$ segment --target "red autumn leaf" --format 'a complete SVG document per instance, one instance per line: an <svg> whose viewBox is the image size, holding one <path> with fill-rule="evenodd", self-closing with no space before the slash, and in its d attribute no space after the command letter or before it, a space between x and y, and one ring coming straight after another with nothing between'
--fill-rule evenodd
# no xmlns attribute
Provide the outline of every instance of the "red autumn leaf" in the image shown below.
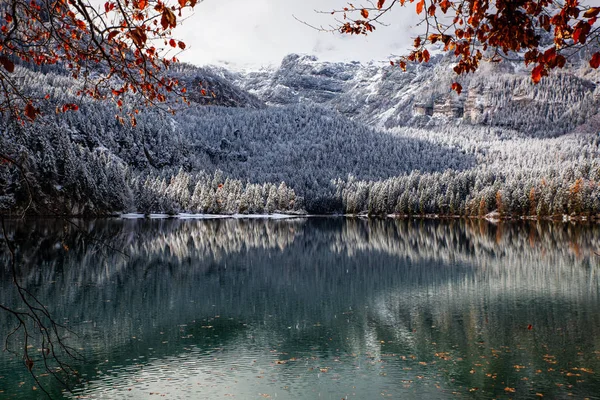
<svg viewBox="0 0 600 400"><path fill-rule="evenodd" d="M111 11L115 8L115 4L110 2L106 2L104 6L106 14L107 13Z"/></svg>
<svg viewBox="0 0 600 400"><path fill-rule="evenodd" d="M24 111L25 114L30 120L34 121L37 116L40 112L39 109L35 108L31 103L28 103L25 108Z"/></svg>
<svg viewBox="0 0 600 400"><path fill-rule="evenodd" d="M111 40L118 35L119 32L115 30L114 30L110 32L107 37L107 40Z"/></svg>
<svg viewBox="0 0 600 400"><path fill-rule="evenodd" d="M460 95L462 91L462 87L459 83L455 82L454 82L451 87L451 89L455 91Z"/></svg>
<svg viewBox="0 0 600 400"><path fill-rule="evenodd" d="M423 61L427 63L430 59L430 55L427 49L425 49L425 51L424 49L422 53L423 59Z"/></svg>
<svg viewBox="0 0 600 400"><path fill-rule="evenodd" d="M539 63L532 71L532 79L535 84L539 83L542 77L546 75L547 73L543 65Z"/></svg>
<svg viewBox="0 0 600 400"><path fill-rule="evenodd" d="M174 39L170 39L169 44L172 47L177 47L177 43Z"/></svg>
<svg viewBox="0 0 600 400"><path fill-rule="evenodd" d="M62 112L65 112L70 110L73 111L78 111L79 109L79 107L75 104L71 103L67 103L62 106Z"/></svg>
<svg viewBox="0 0 600 400"><path fill-rule="evenodd" d="M586 23L582 23L584 24L578 24L578 28L576 28L573 34L573 39L575 43L578 43L583 44L586 42L587 36L591 29L590 25Z"/></svg>
<svg viewBox="0 0 600 400"><path fill-rule="evenodd" d="M136 0L138 1L134 1L134 7L140 10L144 10L148 5L148 1L146 0Z"/></svg>
<svg viewBox="0 0 600 400"><path fill-rule="evenodd" d="M184 48L185 50L186 46L184 42L180 41L178 44L179 48L183 50Z"/></svg>
<svg viewBox="0 0 600 400"><path fill-rule="evenodd" d="M363 8L361 11L361 14L363 18L367 19L369 17L369 13L368 10L367 10Z"/></svg>
<svg viewBox="0 0 600 400"><path fill-rule="evenodd" d="M447 11L451 6L452 5L449 0L443 0L439 3L441 10L442 8L443 13L446 13Z"/></svg>
<svg viewBox="0 0 600 400"><path fill-rule="evenodd" d="M145 32L144 32L143 28L139 27L136 27L129 32L129 35L134 43L139 47L143 47L147 41L147 37Z"/></svg>
<svg viewBox="0 0 600 400"><path fill-rule="evenodd" d="M13 62L11 60L4 56L0 56L0 64L10 73L14 72L15 66Z"/></svg>
<svg viewBox="0 0 600 400"><path fill-rule="evenodd" d="M527 328L528 330L532 330L533 329L533 325L531 324L529 324Z"/></svg>
<svg viewBox="0 0 600 400"><path fill-rule="evenodd" d="M425 5L425 0L420 0L416 5L416 10L417 14L421 14Z"/></svg>
<svg viewBox="0 0 600 400"><path fill-rule="evenodd" d="M385 0L379 0L377 4L377 8L380 9L382 8L385 2Z"/></svg>
<svg viewBox="0 0 600 400"><path fill-rule="evenodd" d="M592 57L590 61L590 66L595 69L599 68L600 66L600 52L596 52Z"/></svg>
<svg viewBox="0 0 600 400"><path fill-rule="evenodd" d="M168 8L164 8L161 18L161 24L164 30L165 29L172 28L176 27L176 17L174 13Z"/></svg>

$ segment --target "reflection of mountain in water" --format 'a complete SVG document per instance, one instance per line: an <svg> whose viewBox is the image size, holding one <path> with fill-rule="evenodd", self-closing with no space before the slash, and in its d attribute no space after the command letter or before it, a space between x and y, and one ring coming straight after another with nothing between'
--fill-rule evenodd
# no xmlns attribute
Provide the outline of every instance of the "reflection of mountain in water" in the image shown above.
<svg viewBox="0 0 600 400"><path fill-rule="evenodd" d="M546 374L544 354L565 347L560 362L600 366L592 351L578 356L585 349L596 349L594 338L600 336L598 260L591 250L600 248L598 228L591 225L520 223L494 225L479 221L425 221L310 218L286 221L264 220L144 220L136 221L104 220L85 223L85 229L99 241L122 248L128 257L110 251L77 231L52 220L12 224L23 280L57 316L67 318L82 336L81 342L94 360L109 359L121 366L150 347L158 360L178 354L191 343L201 349L267 347L276 342L282 352L304 356L309 351L325 354L369 354L380 358L386 353L414 355L414 374L424 372L418 361L440 363L436 370L446 385L485 386L486 376L469 372L475 363L503 346L514 352L496 359L495 373L512 374L515 363L531 369L521 374L535 382L534 370L543 369L545 378L562 382L563 375ZM15 299L8 278L1 283L0 303L9 304ZM433 356L448 352L448 366ZM0 315L0 327L8 326L7 315ZM535 327L535 341L526 327L530 324Z"/></svg>

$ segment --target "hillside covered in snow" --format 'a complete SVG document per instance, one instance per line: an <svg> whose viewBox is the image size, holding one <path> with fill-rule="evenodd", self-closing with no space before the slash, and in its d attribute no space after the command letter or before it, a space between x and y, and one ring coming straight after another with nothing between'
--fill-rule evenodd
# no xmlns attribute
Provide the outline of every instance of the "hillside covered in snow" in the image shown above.
<svg viewBox="0 0 600 400"><path fill-rule="evenodd" d="M192 104L173 116L150 109L139 115L137 127L119 124L114 117L118 111L115 105L76 98L77 87L57 69L37 70L19 66L17 71L33 94L50 93L53 103L79 102L81 111L56 115L51 104L36 123L22 126L3 118L0 133L0 148L23 165L27 179L13 165L0 165L0 213L18 213L28 207L30 193L34 200L27 212L41 214L102 215L124 212L260 213L267 212L356 213L414 215L485 215L495 210L502 216L561 216L567 214L594 216L600 214L600 114L600 75L577 63L533 86L527 72L506 63L487 65L475 74L459 78L464 90L460 96L449 89L455 79L450 58L438 54L429 64L411 65L406 73L391 65L322 62L311 56L288 55L278 68L238 72L216 67L179 66L173 73L188 86ZM215 96L201 95L201 88L208 88Z"/></svg>

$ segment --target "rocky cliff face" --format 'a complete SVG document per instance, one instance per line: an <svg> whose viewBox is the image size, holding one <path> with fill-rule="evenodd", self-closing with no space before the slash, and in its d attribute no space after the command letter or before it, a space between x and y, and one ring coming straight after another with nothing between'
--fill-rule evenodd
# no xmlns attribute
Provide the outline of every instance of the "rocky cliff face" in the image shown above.
<svg viewBox="0 0 600 400"><path fill-rule="evenodd" d="M594 115L600 104L597 86L600 80L600 76L582 63L554 74L537 85L532 84L528 72L507 62L483 65L477 73L456 78L452 69L454 60L449 56L439 54L433 57L429 64L409 65L406 72L388 64L378 63L363 64L359 63L323 62L313 56L292 54L286 57L278 68L235 73L216 68L211 71L226 78L267 104L277 106L301 103L316 103L329 107L350 118L381 128L436 126L450 121L515 129L536 136L553 136L568 132ZM462 95L458 95L449 88L457 79L463 87Z"/></svg>

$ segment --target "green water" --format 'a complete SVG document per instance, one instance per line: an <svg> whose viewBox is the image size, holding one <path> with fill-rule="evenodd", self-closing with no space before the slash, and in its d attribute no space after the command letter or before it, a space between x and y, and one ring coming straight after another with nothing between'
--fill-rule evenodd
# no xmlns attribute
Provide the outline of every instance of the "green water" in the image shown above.
<svg viewBox="0 0 600 400"><path fill-rule="evenodd" d="M600 256L600 226L540 223L506 223L499 225L469 221L411 221L311 218L288 220L118 220L80 221L83 231L53 220L11 221L7 227L16 247L17 280L48 308L53 318L73 331L59 331L64 342L81 353L82 360L58 354L78 372L80 381L72 380L70 393L45 371L35 331L30 339L33 371L41 382L35 383L22 359L23 340L21 331L8 340L8 346L19 354L0 353L0 398L31 399L46 398L39 383L55 398L126 399L370 399L539 398L600 398ZM0 247L0 304L22 311L25 307L13 284L8 252ZM3 341L15 326L15 318L0 309L0 337ZM125 256L106 246L122 250Z"/></svg>

